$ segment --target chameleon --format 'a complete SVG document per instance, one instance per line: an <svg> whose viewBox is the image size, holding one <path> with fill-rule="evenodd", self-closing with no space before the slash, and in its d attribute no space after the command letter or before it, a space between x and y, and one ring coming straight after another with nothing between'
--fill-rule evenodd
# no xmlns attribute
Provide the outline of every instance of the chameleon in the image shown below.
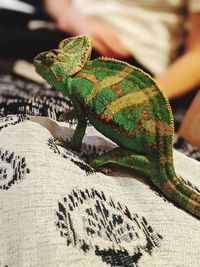
<svg viewBox="0 0 200 267"><path fill-rule="evenodd" d="M200 194L182 182L175 173L173 162L173 147L174 125L172 111L168 100L161 89L153 78L142 70L123 61L111 58L101 57L90 61L92 46L92 39L88 36L82 35L65 39L61 41L57 48L41 53L35 57L33 63L37 73L41 76L51 85L61 92L72 101L73 110L68 110L61 116L63 121L67 121L76 118L78 122L73 136L69 142L66 142L66 146L71 149L78 150L80 149L87 125L87 121L102 134L117 144L117 147L98 156L94 156L89 159L89 163L94 169L99 170L110 164L115 164L136 170L144 174L149 182L155 186L164 196L181 208L200 219Z"/></svg>

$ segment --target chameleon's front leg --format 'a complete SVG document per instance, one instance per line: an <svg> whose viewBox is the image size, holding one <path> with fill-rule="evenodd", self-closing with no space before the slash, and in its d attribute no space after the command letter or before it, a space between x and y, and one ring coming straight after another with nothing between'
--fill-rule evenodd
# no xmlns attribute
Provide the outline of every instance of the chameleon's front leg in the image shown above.
<svg viewBox="0 0 200 267"><path fill-rule="evenodd" d="M78 150L81 146L82 142L85 132L87 124L85 116L79 107L78 108L76 104L76 108L78 109L73 110L69 110L60 116L59 120L67 122L72 119L77 119L78 121L78 123L73 136L71 140L69 141L61 141L61 145L62 145L67 148L73 149L74 150Z"/></svg>
<svg viewBox="0 0 200 267"><path fill-rule="evenodd" d="M106 168L104 165L111 163L117 164L126 167L134 169L143 173L149 176L153 166L151 162L144 156L136 153L130 150L119 147L116 148L111 150L107 152L102 155L93 157L89 160L89 164L94 168L105 173L110 173L108 172L110 171L106 172Z"/></svg>

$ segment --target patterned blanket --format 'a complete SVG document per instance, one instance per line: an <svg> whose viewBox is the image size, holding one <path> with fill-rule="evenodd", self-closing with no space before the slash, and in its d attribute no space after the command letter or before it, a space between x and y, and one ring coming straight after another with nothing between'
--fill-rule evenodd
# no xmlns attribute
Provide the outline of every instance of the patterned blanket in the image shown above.
<svg viewBox="0 0 200 267"><path fill-rule="evenodd" d="M56 121L64 110L71 107L71 103L58 92L51 88L8 75L0 76L0 266L4 267L49 266L104 266L151 267L200 266L200 224L199 220L174 205L166 199L149 184L141 174L125 169L117 167L111 177L94 171L85 161L85 155L91 153L100 154L114 147L114 143L105 138L89 125L83 141L81 153L68 150L56 145L55 140L60 138L67 139L72 135L76 124L75 120L65 123L60 123ZM197 150L180 138L175 137L175 146L190 157L190 158L174 149L175 167L178 175L183 181L200 193L200 162L200 155Z"/></svg>

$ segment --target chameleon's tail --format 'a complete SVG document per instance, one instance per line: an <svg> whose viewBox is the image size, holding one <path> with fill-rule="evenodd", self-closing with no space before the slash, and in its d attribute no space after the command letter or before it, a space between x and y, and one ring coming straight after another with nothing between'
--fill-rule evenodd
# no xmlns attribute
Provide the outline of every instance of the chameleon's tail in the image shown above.
<svg viewBox="0 0 200 267"><path fill-rule="evenodd" d="M151 161L146 157L138 154L134 152L123 148L118 147L114 149L96 157L94 156L89 160L89 164L96 169L99 169L103 166L109 163L113 163L122 166L132 168L145 174L148 180L158 188L161 192L178 206L186 210L190 213L200 218L200 195L191 188L182 182L176 175L172 164L167 163L164 165L160 165Z"/></svg>
<svg viewBox="0 0 200 267"><path fill-rule="evenodd" d="M174 172L174 176L170 176L163 170L161 173L162 186L159 188L163 193L163 194L171 200L178 206L186 210L197 217L200 218L200 194L196 192L193 188L191 188L179 179ZM163 177L165 177L164 179L163 181Z"/></svg>

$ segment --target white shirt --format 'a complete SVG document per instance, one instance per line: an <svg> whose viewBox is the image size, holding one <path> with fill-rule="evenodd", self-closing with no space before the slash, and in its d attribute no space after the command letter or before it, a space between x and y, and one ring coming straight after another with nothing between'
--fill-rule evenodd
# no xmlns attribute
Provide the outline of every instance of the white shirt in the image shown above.
<svg viewBox="0 0 200 267"><path fill-rule="evenodd" d="M155 75L158 75L164 72L168 65L176 58L178 49L183 42L184 34L184 30L186 19L186 12L200 12L200 0L73 0L72 3L77 10L84 15L96 17L105 22L112 27L127 48L135 58Z"/></svg>

